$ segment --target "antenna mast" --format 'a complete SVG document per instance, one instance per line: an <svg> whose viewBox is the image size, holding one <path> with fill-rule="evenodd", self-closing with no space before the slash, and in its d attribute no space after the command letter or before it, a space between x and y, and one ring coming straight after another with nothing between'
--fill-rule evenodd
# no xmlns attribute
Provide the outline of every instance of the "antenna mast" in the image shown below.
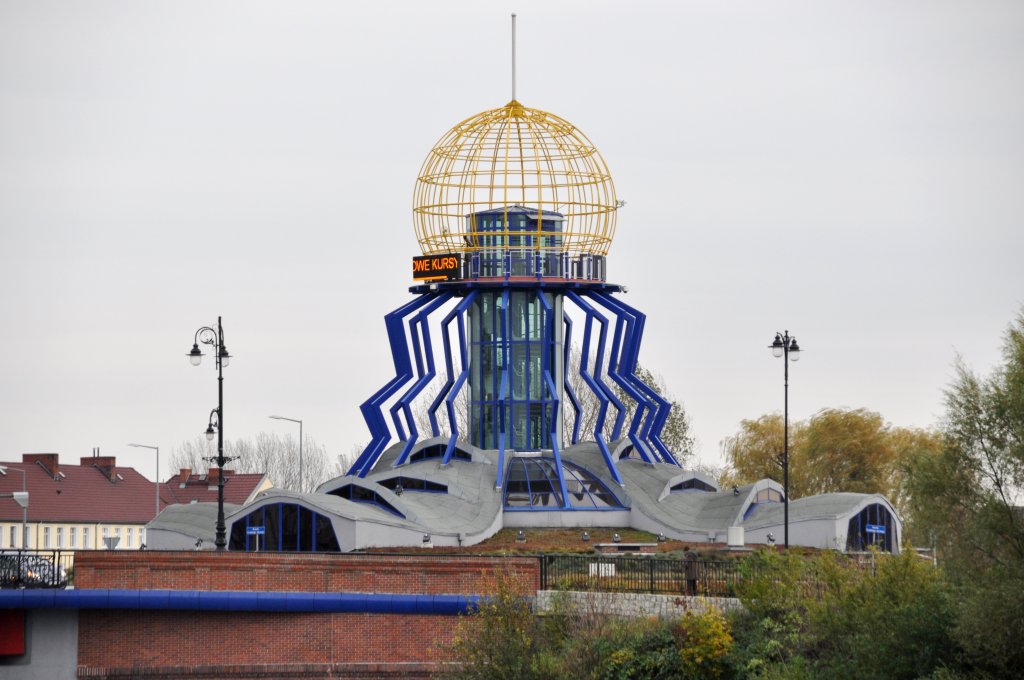
<svg viewBox="0 0 1024 680"><path fill-rule="evenodd" d="M512 39L511 43L512 53L512 100L516 100L516 13L511 13L511 31Z"/></svg>

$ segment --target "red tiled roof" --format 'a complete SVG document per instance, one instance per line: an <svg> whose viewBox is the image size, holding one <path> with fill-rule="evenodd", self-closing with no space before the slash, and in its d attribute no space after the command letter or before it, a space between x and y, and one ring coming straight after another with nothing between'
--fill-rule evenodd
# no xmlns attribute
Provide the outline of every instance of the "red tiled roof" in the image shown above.
<svg viewBox="0 0 1024 680"><path fill-rule="evenodd" d="M145 523L154 518L156 485L131 467L117 467L113 458L105 457L97 460L101 466L109 462L110 476L95 464L81 465L59 464L56 475L42 465L29 458L35 454L26 454L25 460L18 462L0 462L0 466L8 468L5 474L0 474L0 494L23 490L23 474L17 470L25 470L24 480L29 494L28 520L34 522L58 522ZM0 497L0 521L22 521L22 509L11 497ZM57 460L56 454L51 454L53 462Z"/></svg>
<svg viewBox="0 0 1024 680"><path fill-rule="evenodd" d="M217 502L216 469L212 475L194 473L188 474L183 487L181 475L183 471L171 477L161 485L161 500L169 503L186 504L193 502ZM224 502L241 505L247 502L255 490L264 482L265 473L238 473L225 469Z"/></svg>

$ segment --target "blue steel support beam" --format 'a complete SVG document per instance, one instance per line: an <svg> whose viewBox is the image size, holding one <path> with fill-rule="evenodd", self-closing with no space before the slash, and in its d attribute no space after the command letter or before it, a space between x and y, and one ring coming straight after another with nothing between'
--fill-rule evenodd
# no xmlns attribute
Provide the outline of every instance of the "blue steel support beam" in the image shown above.
<svg viewBox="0 0 1024 680"><path fill-rule="evenodd" d="M612 358L609 362L608 374L637 404L628 435L630 440L644 461L650 463L661 457L660 451L652 456L651 446L640 431L645 411L653 417L655 413L655 406L649 398L635 386L635 374L636 356L633 351L637 338L636 334L637 326L634 318L600 293L591 295L588 291L586 295L616 316L615 335L612 350Z"/></svg>
<svg viewBox="0 0 1024 680"><path fill-rule="evenodd" d="M600 297L608 307L620 310L622 314L632 317L634 329L629 356L628 355L629 368L626 374L635 385L650 397L657 405L656 412L649 417L641 436L644 440L652 443L660 456L665 462L680 466L679 462L661 438L661 434L671 410L671 404L652 387L643 382L635 374L646 316L638 310L607 294L595 293L593 297Z"/></svg>
<svg viewBox="0 0 1024 680"><path fill-rule="evenodd" d="M565 329L564 336L563 359L563 386L575 413L571 438L571 444L577 444L579 440L579 434L582 418L582 408L570 381L571 355L572 321L568 314L563 311L563 320Z"/></svg>
<svg viewBox="0 0 1024 680"><path fill-rule="evenodd" d="M412 378L412 368L408 345L403 324L404 317L428 303L437 296L437 293L426 293L385 316L385 321L392 353L396 376L359 407L373 438L347 473L364 478L375 464L391 437L389 429L381 407L402 385Z"/></svg>
<svg viewBox="0 0 1024 680"><path fill-rule="evenodd" d="M429 323L429 316L452 297L452 293L446 292L438 296L436 300L425 307L409 322L410 333L413 339L418 379L399 399L392 407L390 411L399 433L399 437L406 442L394 465L396 467L404 463L419 436L411 408L412 401L436 375ZM410 431L408 438L403 436L398 414L400 408ZM422 349L418 340L422 335L423 343ZM416 330L417 325L422 330L419 334ZM423 357L426 361L426 370L424 370Z"/></svg>
<svg viewBox="0 0 1024 680"><path fill-rule="evenodd" d="M561 459L558 432L558 415L561 403L558 397L558 392L551 371L551 354L547 348L554 345L554 310L547 300L543 291L538 290L536 294L538 299L544 310L544 331L541 345L542 349L542 368L543 374L551 402L550 435L550 441L564 509L571 509Z"/></svg>
<svg viewBox="0 0 1024 680"><path fill-rule="evenodd" d="M440 430L436 416L436 412L452 387L455 380L451 349L449 327L452 320L463 315L477 295L477 291L472 291L445 317L441 324L447 374L447 379L428 409L428 413L433 437L440 437Z"/></svg>
<svg viewBox="0 0 1024 680"><path fill-rule="evenodd" d="M469 366L464 312L476 295L475 290L457 307L458 313L456 317L459 341L459 346L461 365L461 371L452 388L444 399L449 420L450 436L442 462L445 466L449 464L455 452L455 447L459 434L454 402L462 386L467 380L469 373ZM450 344L446 344L446 364L451 366L450 353Z"/></svg>
<svg viewBox="0 0 1024 680"><path fill-rule="evenodd" d="M600 378L601 365L606 339L607 321L573 291L567 291L565 295L586 313L586 319L580 369L580 375L599 400L600 406L594 429L594 436L611 475L620 486L625 485L616 467L603 434L603 429L609 401L610 391ZM595 370L593 375L587 370L592 324L595 319L600 323L601 328L598 351L595 361Z"/></svg>
<svg viewBox="0 0 1024 680"><path fill-rule="evenodd" d="M508 335L509 319L509 290L506 286L503 291L501 320L502 330L502 340L500 350L503 355L501 379L498 402L499 419L499 453L495 488L502 489L503 481L507 423L505 403L508 387L509 339Z"/></svg>
<svg viewBox="0 0 1024 680"><path fill-rule="evenodd" d="M159 590L92 589L2 589L0 593L0 609L89 609L221 611L250 612L325 612L412 614L453 616L470 612L477 608L482 597L470 595L436 595L367 593Z"/></svg>

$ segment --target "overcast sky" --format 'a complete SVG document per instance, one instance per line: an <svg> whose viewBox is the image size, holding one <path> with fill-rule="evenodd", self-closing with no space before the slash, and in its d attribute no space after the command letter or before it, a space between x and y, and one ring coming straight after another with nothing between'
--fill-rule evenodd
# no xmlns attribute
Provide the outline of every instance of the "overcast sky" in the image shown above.
<svg viewBox="0 0 1024 680"><path fill-rule="evenodd" d="M868 407L898 426L935 425L957 352L979 371L997 363L1002 332L1024 303L1024 3L983 0L900 2L448 2L1 2L0 25L0 460L18 460L23 452L56 452L73 461L97 447L152 478L153 456L126 443L158 444L164 463L174 446L203 432L217 396L213 365L188 366L194 331L223 314L228 349L236 357L225 371L225 432L228 439L296 428L267 418L275 413L305 420L305 432L337 455L370 438L357 406L393 376L382 315L407 301L413 238L411 199L417 171L435 141L459 120L509 101L509 12L519 12L518 100L572 121L601 149L625 206L609 257L609 280L630 286L625 301L649 315L640 361L662 375L691 416L703 459L714 462L740 421L783 408L783 366L767 349L776 330L790 329L806 352L790 373L791 418L805 418L824 407Z"/></svg>

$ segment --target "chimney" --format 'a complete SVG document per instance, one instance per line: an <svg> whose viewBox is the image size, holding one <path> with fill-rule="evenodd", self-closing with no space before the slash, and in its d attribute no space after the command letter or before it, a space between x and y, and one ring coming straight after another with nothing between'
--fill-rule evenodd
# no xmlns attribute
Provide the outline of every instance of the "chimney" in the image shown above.
<svg viewBox="0 0 1024 680"><path fill-rule="evenodd" d="M212 467L208 470L207 477L207 482L210 487L215 487L218 485L218 481L220 477L220 472L219 468ZM234 474L234 471L230 469L223 469L225 484L230 481L230 477Z"/></svg>
<svg viewBox="0 0 1024 680"><path fill-rule="evenodd" d="M90 459L86 459L104 475L110 482L116 482L116 458L113 456L97 456Z"/></svg>
<svg viewBox="0 0 1024 680"><path fill-rule="evenodd" d="M192 472L190 468L181 468L179 472L179 482L183 485L187 483Z"/></svg>
<svg viewBox="0 0 1024 680"><path fill-rule="evenodd" d="M23 464L27 465L37 463L41 465L54 480L58 479L59 475L59 454L55 453L28 453L23 455Z"/></svg>

